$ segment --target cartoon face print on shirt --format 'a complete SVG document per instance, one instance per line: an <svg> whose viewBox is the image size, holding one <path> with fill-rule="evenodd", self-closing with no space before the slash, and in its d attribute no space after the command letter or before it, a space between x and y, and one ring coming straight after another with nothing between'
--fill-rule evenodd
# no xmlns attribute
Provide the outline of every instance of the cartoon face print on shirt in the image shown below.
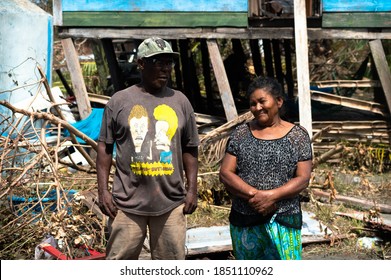
<svg viewBox="0 0 391 280"><path fill-rule="evenodd" d="M139 105L135 105L132 109L129 116L129 122L131 134L136 153L140 153L141 151L141 147L145 139L146 135L148 131L149 120L147 111L146 110L143 106Z"/></svg>
<svg viewBox="0 0 391 280"><path fill-rule="evenodd" d="M172 158L171 141L177 130L178 126L178 118L175 111L168 105L162 104L154 108L153 113L154 121L148 114L148 110L144 107L140 105L135 105L131 110L128 118L129 128L134 148L131 152L131 161L130 166L133 173L142 176L156 176L171 175L174 171L174 167L172 163Z"/></svg>
<svg viewBox="0 0 391 280"><path fill-rule="evenodd" d="M157 149L161 151L160 154L160 162L171 163L172 159L172 152L170 149L171 144L171 140L175 133L177 129L178 125L178 118L174 110L167 105L163 104L156 107L154 111L154 116L156 120L155 129L155 139L154 141Z"/></svg>

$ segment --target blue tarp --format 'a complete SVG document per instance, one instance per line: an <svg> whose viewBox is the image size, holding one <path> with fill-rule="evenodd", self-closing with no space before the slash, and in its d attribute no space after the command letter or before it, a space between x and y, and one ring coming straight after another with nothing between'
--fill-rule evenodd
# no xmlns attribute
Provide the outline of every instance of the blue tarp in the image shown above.
<svg viewBox="0 0 391 280"><path fill-rule="evenodd" d="M41 199L37 197L28 197L14 196L8 197L8 200L12 200L14 206L17 211L18 215L20 215L35 205L31 213L34 215L39 214L42 210L41 206L45 207L49 207L49 211L56 211L57 205L57 190L51 190L46 196L46 197ZM60 193L60 197L66 196L69 201L73 200L73 196L78 192L75 190L67 190ZM34 205L40 200L42 204ZM42 192L41 195L44 196L46 192ZM70 211L70 208L67 210Z"/></svg>
<svg viewBox="0 0 391 280"><path fill-rule="evenodd" d="M103 108L92 108L90 115L86 118L80 121L70 124L78 130L85 134L89 137L95 141L97 141L99 136L102 119L104 110ZM76 137L78 142L82 144L86 144L86 142L82 139L78 137ZM68 130L64 130L64 136L68 137L70 134Z"/></svg>

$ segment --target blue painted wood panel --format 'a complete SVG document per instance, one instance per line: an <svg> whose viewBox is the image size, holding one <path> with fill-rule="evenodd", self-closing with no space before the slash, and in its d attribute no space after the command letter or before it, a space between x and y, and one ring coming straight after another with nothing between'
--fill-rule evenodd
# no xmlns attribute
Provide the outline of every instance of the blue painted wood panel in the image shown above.
<svg viewBox="0 0 391 280"><path fill-rule="evenodd" d="M391 0L323 0L323 12L327 13L328 12L391 12Z"/></svg>
<svg viewBox="0 0 391 280"><path fill-rule="evenodd" d="M233 12L248 12L248 0L171 0L93 0L62 0L62 11L70 12L73 11L93 11L98 12L113 11L136 12L161 12L165 11L174 12Z"/></svg>

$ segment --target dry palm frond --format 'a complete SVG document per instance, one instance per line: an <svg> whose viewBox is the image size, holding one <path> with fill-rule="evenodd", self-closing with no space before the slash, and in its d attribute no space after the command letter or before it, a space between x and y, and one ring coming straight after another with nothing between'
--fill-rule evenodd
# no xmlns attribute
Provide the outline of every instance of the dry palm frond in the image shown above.
<svg viewBox="0 0 391 280"><path fill-rule="evenodd" d="M247 112L217 128L207 134L201 138L200 145L200 154L203 159L202 164L209 166L214 166L219 163L224 155L227 142L230 134L235 127L240 124L250 121L253 117L252 112Z"/></svg>

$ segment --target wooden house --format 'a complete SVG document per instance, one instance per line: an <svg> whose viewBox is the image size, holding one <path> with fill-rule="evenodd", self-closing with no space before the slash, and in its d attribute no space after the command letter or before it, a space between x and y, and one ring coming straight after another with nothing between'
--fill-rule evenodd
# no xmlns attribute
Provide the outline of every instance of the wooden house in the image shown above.
<svg viewBox="0 0 391 280"><path fill-rule="evenodd" d="M210 74L214 75L218 88L226 120L231 121L237 118L240 113L237 109L219 45L220 39L231 40L233 45L246 39L251 47L251 56L256 74L274 76L283 83L289 96L298 98L299 113L298 120L311 134L319 133L325 125L312 120L311 102L316 101L368 111L379 116L379 121L375 124L371 121L358 128L354 121L330 124L332 136L347 136L357 140L371 140L389 144L390 125L389 114L391 107L391 77L381 40L391 40L391 3L387 0L378 1L330 0L224 0L162 1L150 0L146 1L104 0L54 0L54 23L67 51L68 66L73 63L77 69L77 59L72 59L72 38L90 38L101 42L103 47L114 86L118 90L123 88L118 70L117 59L112 44L117 40L133 40L137 42L151 36L158 36L170 41L175 49L181 52L181 69L175 69L177 85L189 98L197 111L202 98L196 83L191 78L195 76L192 67L194 62L189 54L189 40L195 40L200 43L202 51L202 65L208 105L211 101L208 88L211 82ZM308 60L308 46L310 41L324 39L343 40L358 39L368 40L379 79L378 81L338 81L337 86L369 86L380 83L385 99L383 104L338 96L310 89L310 78ZM85 88L81 85L77 94L78 101L88 107ZM281 62L281 44L285 55L285 62ZM213 115L213 107L201 112ZM73 76L73 83L82 83L81 79ZM356 134L361 129L371 134ZM291 58L294 54L296 58L294 66ZM327 81L329 87L333 81Z"/></svg>

